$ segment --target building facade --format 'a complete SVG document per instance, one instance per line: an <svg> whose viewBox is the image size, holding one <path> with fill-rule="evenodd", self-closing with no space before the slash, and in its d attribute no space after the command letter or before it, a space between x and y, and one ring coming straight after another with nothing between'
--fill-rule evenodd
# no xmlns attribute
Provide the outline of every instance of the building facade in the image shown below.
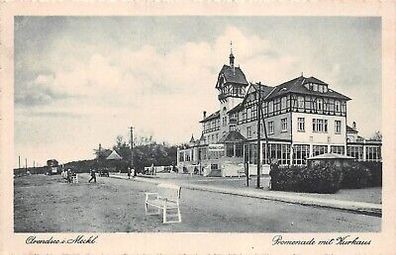
<svg viewBox="0 0 396 255"><path fill-rule="evenodd" d="M314 77L304 77L303 75L273 87L259 83L253 84L248 82L241 68L234 65L235 58L231 51L229 58L229 65L224 65L220 71L215 87L218 91L219 110L209 115L204 111L201 122L202 128L201 138L195 140L193 136L189 143L179 147L177 163L180 171L201 173L205 175L222 176L232 176L244 174L247 163L253 174L257 168L258 118L260 114L260 141L261 151L260 160L264 174L269 171L269 163L275 160L282 165L305 165L308 157L326 153L335 153L354 156L359 160L381 160L381 142L366 140L357 135L356 124L352 128L347 125L347 103L350 98L333 90L329 84Z"/></svg>

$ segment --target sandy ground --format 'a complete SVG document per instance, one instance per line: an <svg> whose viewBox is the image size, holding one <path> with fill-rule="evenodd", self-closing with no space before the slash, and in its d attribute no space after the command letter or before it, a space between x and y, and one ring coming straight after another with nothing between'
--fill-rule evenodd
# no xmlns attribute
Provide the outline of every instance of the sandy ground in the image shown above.
<svg viewBox="0 0 396 255"><path fill-rule="evenodd" d="M381 218L328 209L309 207L251 198L183 189L181 195L181 209L183 222L179 224L163 225L160 216L145 216L144 211L144 192L150 192L155 191L155 185L131 180L124 180L102 177L98 177L98 183L87 183L89 175L81 175L79 184L68 184L59 176L32 175L15 179L14 204L14 232L21 232L341 232L380 231L381 225Z"/></svg>

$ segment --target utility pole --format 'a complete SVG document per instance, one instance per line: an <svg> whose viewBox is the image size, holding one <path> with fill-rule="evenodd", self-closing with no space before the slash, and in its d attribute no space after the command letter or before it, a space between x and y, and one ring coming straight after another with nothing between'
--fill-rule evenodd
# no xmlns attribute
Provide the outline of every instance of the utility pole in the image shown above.
<svg viewBox="0 0 396 255"><path fill-rule="evenodd" d="M21 166L21 157L19 154L18 159L18 167L20 170Z"/></svg>
<svg viewBox="0 0 396 255"><path fill-rule="evenodd" d="M133 154L133 148L134 142L133 135L134 137L133 130L134 129L133 126L131 126L130 129L130 133L131 141L130 148L131 152L130 165L131 169L133 169L134 165L133 159L134 161ZM134 176L136 176L136 169L134 169Z"/></svg>
<svg viewBox="0 0 396 255"><path fill-rule="evenodd" d="M25 167L27 171L27 158L25 158Z"/></svg>
<svg viewBox="0 0 396 255"><path fill-rule="evenodd" d="M258 87L258 92L257 90L258 95L258 99L257 116L258 121L257 122L257 188L260 188L260 184L261 166L260 158L261 150L261 128L260 130L261 122L261 111L260 109L262 108L261 99L261 85L259 82Z"/></svg>
<svg viewBox="0 0 396 255"><path fill-rule="evenodd" d="M35 161L33 161L33 168L35 168Z"/></svg>

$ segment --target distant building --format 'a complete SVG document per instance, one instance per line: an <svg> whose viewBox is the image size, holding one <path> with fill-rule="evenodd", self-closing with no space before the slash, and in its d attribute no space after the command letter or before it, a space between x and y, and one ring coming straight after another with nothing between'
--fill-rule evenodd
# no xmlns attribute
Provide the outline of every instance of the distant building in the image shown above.
<svg viewBox="0 0 396 255"><path fill-rule="evenodd" d="M229 58L229 65L224 65L220 71L215 87L218 91L219 110L209 115L204 110L202 121L202 133L200 139L191 138L189 143L179 147L177 160L178 168L186 172L196 171L223 176L234 175L243 171L243 166L245 162L249 163L253 174L257 165L257 142L258 98L261 93L262 106L260 114L264 116L265 127L261 122L261 151L260 160L263 165L264 172L268 171L270 161L275 160L282 165L304 165L308 157L330 152L353 156L360 160L381 160L381 142L369 142L358 135L355 122L352 128L347 125L347 103L350 98L333 90L327 83L316 78L300 76L274 87L263 85L259 83L253 84L248 82L241 68L235 66L235 58L231 50ZM264 139L266 132L268 140ZM359 151L357 156L355 148Z"/></svg>
<svg viewBox="0 0 396 255"><path fill-rule="evenodd" d="M382 161L382 150L381 152L382 143L381 139L366 139L358 135L358 130L355 121L352 126L353 127L347 126L347 155L355 157L358 161Z"/></svg>

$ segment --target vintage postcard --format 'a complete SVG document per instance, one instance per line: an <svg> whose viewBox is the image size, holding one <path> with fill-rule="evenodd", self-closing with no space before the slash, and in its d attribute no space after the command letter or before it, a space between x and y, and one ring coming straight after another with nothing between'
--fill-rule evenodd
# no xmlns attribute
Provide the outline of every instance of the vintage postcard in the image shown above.
<svg viewBox="0 0 396 255"><path fill-rule="evenodd" d="M1 84L1 167L0 254L312 254L394 254L395 224L394 118L395 112L395 18L396 6L394 2L271 2L172 3L158 2L15 2L1 3Z"/></svg>

